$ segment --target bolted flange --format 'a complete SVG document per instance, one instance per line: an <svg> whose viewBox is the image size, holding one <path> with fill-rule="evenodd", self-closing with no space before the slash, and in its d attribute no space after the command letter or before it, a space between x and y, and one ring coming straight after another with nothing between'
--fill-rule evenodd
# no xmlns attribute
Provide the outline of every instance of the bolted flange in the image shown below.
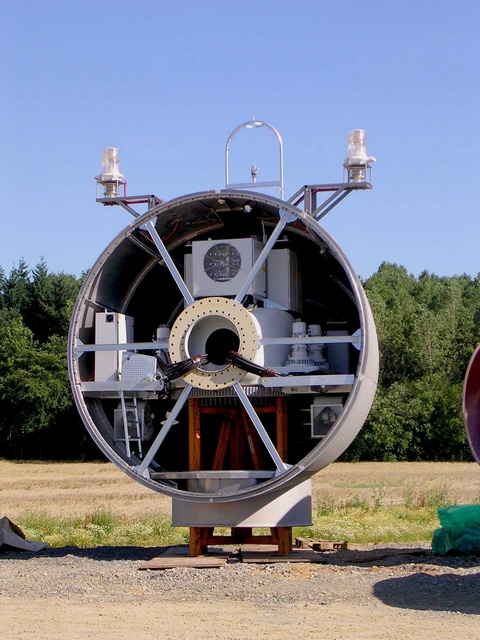
<svg viewBox="0 0 480 640"><path fill-rule="evenodd" d="M217 355L224 345L231 344L231 349L248 359L254 361L257 355L260 326L255 317L240 304L228 298L218 297L207 297L196 301L184 310L176 320L171 330L169 340L169 352L173 363L196 355L205 354L211 358L209 364L196 369L184 376L184 380L196 388L207 390L214 390L228 387L244 378L246 372L225 362L229 347L225 346L225 360ZM211 354L214 350L218 357L212 361Z"/></svg>

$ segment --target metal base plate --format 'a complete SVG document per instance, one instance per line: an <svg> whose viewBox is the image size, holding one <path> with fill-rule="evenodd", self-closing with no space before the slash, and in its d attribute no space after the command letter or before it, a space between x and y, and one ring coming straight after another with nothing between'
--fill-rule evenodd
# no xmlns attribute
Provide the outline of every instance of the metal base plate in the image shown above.
<svg viewBox="0 0 480 640"><path fill-rule="evenodd" d="M180 500L175 497L172 501L172 526L201 527L278 527L311 526L312 522L311 515L312 502L311 497L311 480L309 479L283 493L262 495L247 499L218 503L198 503Z"/></svg>

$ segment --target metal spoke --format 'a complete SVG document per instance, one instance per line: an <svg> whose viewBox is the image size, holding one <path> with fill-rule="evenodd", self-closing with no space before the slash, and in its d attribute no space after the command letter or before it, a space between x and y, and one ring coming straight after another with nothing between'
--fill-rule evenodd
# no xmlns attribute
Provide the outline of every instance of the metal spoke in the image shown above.
<svg viewBox="0 0 480 640"><path fill-rule="evenodd" d="M243 405L243 406L255 427L256 430L267 449L277 468L278 472L282 473L288 470L290 466L283 462L278 452L265 429L247 395L241 385L237 382L233 386L234 389Z"/></svg>
<svg viewBox="0 0 480 640"><path fill-rule="evenodd" d="M236 297L234 301L241 303L253 281L263 266L270 252L287 223L292 222L295 218L295 216L285 210L280 210L280 219L275 228L257 259L250 273Z"/></svg>
<svg viewBox="0 0 480 640"><path fill-rule="evenodd" d="M156 230L152 221L146 222L146 227L150 235L160 254L182 294L187 304L189 305L193 303L194 299L185 283L159 235Z"/></svg>
<svg viewBox="0 0 480 640"><path fill-rule="evenodd" d="M187 384L183 391L167 418L149 450L146 454L142 464L135 468L138 475L144 475L149 465L152 461L169 432L185 403L192 389L192 385Z"/></svg>

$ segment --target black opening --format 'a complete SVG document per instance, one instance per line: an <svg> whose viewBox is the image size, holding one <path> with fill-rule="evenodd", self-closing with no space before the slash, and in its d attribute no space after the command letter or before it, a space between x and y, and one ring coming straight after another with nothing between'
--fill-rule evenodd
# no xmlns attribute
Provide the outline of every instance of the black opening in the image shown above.
<svg viewBox="0 0 480 640"><path fill-rule="evenodd" d="M205 347L207 356L210 363L217 365L223 365L227 364L227 356L229 351L238 351L240 342L238 336L234 331L224 328L215 330L208 338Z"/></svg>

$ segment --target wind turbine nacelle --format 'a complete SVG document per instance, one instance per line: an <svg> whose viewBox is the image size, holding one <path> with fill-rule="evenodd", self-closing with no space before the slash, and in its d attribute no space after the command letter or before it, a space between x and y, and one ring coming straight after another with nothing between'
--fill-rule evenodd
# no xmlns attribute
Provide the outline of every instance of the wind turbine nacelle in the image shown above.
<svg viewBox="0 0 480 640"><path fill-rule="evenodd" d="M201 503L224 503L282 492L298 485L335 460L350 445L364 423L374 398L378 374L378 346L373 318L363 288L342 250L313 216L282 200L248 191L228 190L193 193L153 207L116 236L87 274L74 309L69 336L69 373L75 401L86 428L105 455L119 468L144 485L177 499Z"/></svg>

